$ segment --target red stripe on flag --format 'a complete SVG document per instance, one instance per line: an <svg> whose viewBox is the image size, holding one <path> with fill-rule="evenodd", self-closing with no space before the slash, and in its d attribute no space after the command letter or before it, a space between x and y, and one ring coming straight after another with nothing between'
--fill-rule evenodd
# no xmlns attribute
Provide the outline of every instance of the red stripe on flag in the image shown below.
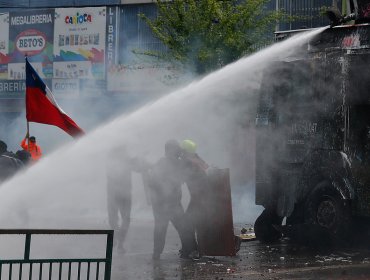
<svg viewBox="0 0 370 280"><path fill-rule="evenodd" d="M56 126L60 128L73 137L77 137L85 132L68 116L62 112L53 104L49 100L40 88L30 87L26 87L26 117L29 122L34 122L47 124Z"/></svg>

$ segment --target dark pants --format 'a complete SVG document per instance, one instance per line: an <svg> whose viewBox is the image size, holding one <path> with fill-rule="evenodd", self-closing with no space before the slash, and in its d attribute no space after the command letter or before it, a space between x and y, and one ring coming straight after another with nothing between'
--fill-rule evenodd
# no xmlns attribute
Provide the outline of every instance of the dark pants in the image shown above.
<svg viewBox="0 0 370 280"><path fill-rule="evenodd" d="M130 222L131 206L132 202L131 201L131 195L125 194L127 195L120 194L116 192L112 191L108 191L107 196L108 217L111 228L115 230L115 242L118 246L122 246L127 234L129 227ZM119 223L119 215L121 218L121 223Z"/></svg>
<svg viewBox="0 0 370 280"><path fill-rule="evenodd" d="M186 183L188 187L190 195L190 201L185 213L186 218L192 229L197 241L198 241L205 237L200 235L202 234L204 235L204 227L207 223L206 214L207 210L205 206L202 202L202 198L206 195L204 192L205 187L207 186L207 182L206 177L202 176L197 179L193 178L194 179ZM201 229L203 226L203 232Z"/></svg>
<svg viewBox="0 0 370 280"><path fill-rule="evenodd" d="M191 199L185 213L186 220L188 221L189 225L196 236L198 237L199 233L200 226L205 222L203 218L202 220L202 216L204 213L204 209L202 209L201 202L192 198Z"/></svg>
<svg viewBox="0 0 370 280"><path fill-rule="evenodd" d="M159 256L163 251L165 244L166 235L169 222L171 222L177 231L179 235L181 241L182 247L182 254L188 254L192 251L196 249L194 235L191 227L185 218L185 213L180 201L165 201L157 199L152 197L152 201L153 213L155 222L154 233L154 247L153 254Z"/></svg>

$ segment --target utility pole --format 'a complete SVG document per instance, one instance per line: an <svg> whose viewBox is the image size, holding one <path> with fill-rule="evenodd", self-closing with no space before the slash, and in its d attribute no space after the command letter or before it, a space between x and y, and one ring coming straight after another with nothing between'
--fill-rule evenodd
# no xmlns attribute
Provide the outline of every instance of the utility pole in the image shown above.
<svg viewBox="0 0 370 280"><path fill-rule="evenodd" d="M280 23L278 19L275 27L275 31L279 31L280 29ZM276 4L275 4L276 6L275 7L277 13L279 10L279 5L280 7L279 2L279 0L276 0Z"/></svg>

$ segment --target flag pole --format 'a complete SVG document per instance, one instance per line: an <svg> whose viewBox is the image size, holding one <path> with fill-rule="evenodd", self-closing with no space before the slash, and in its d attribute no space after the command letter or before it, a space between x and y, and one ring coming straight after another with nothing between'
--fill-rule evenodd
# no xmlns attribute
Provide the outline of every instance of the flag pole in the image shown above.
<svg viewBox="0 0 370 280"><path fill-rule="evenodd" d="M26 133L27 137L25 138L27 138L27 142L28 152L29 150L29 122L27 119L27 135ZM27 52L25 55L25 62L27 62Z"/></svg>
<svg viewBox="0 0 370 280"><path fill-rule="evenodd" d="M28 153L30 150L30 149L29 145L30 147L29 142L29 123L27 120L27 132L26 136L27 140L27 147Z"/></svg>
<svg viewBox="0 0 370 280"><path fill-rule="evenodd" d="M29 123L27 120L27 141L29 141Z"/></svg>

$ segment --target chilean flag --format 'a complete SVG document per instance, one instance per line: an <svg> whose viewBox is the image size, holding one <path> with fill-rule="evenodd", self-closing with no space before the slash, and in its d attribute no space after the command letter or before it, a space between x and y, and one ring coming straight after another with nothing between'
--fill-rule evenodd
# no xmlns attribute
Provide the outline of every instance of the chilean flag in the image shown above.
<svg viewBox="0 0 370 280"><path fill-rule="evenodd" d="M57 126L73 137L77 137L85 133L58 105L51 91L42 80L26 58L26 119L30 122L42 123Z"/></svg>

